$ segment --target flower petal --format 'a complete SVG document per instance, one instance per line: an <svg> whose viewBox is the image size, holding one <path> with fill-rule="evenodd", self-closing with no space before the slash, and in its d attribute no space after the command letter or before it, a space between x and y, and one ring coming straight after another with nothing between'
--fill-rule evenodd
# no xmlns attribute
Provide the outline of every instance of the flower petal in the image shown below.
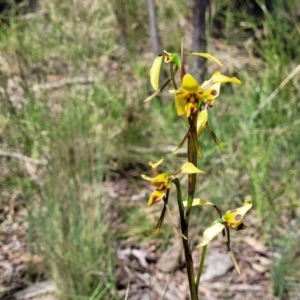
<svg viewBox="0 0 300 300"><path fill-rule="evenodd" d="M192 123L189 127L182 140L177 147L173 152L175 154L182 146L188 137L191 131L192 125Z"/></svg>
<svg viewBox="0 0 300 300"><path fill-rule="evenodd" d="M160 71L163 59L163 55L158 55L160 56L156 57L150 70L150 80L151 84L155 90L158 90L159 84L159 79Z"/></svg>
<svg viewBox="0 0 300 300"><path fill-rule="evenodd" d="M165 192L166 191L159 191L155 190L151 195L148 201L148 206L152 206L151 205L160 201L163 199Z"/></svg>
<svg viewBox="0 0 300 300"><path fill-rule="evenodd" d="M179 90L169 90L169 93L176 94L180 92Z"/></svg>
<svg viewBox="0 0 300 300"><path fill-rule="evenodd" d="M241 222L241 221L244 216L251 208L253 204L251 200L247 199L244 202L243 206L240 207L236 209L230 210L225 213L222 218L226 223L230 224L229 227L231 227L237 230L239 230L244 229L246 225Z"/></svg>
<svg viewBox="0 0 300 300"><path fill-rule="evenodd" d="M232 251L229 251L230 256L235 267L238 273L240 274L240 271L237 263L233 253Z"/></svg>
<svg viewBox="0 0 300 300"><path fill-rule="evenodd" d="M192 206L214 206L214 204L210 202L200 198L195 198L194 200L193 198ZM187 203L189 203L187 201L183 201L184 208L185 207L187 207Z"/></svg>
<svg viewBox="0 0 300 300"><path fill-rule="evenodd" d="M173 53L170 53L165 50L164 51L164 62L166 63L170 63L172 60Z"/></svg>
<svg viewBox="0 0 300 300"><path fill-rule="evenodd" d="M175 97L175 105L178 116L184 115L185 113L185 107L186 101L180 94Z"/></svg>
<svg viewBox="0 0 300 300"><path fill-rule="evenodd" d="M156 169L158 165L160 165L163 161L164 159L163 158L161 159L157 162L156 163L152 163L152 161L151 161L147 164L149 164L150 167L151 165L152 169Z"/></svg>
<svg viewBox="0 0 300 300"><path fill-rule="evenodd" d="M185 74L182 80L181 90L182 89L186 91L193 92L197 92L199 88L199 85L197 81L193 76L189 74Z"/></svg>
<svg viewBox="0 0 300 300"><path fill-rule="evenodd" d="M167 211L166 204L164 204L164 206L162 210L161 215L158 222L156 226L155 233L156 234L158 233L163 223L166 211Z"/></svg>
<svg viewBox="0 0 300 300"><path fill-rule="evenodd" d="M181 173L188 174L194 174L196 173L205 174L205 172L200 170L201 169L199 169L193 164L189 162L185 163L184 163L181 168Z"/></svg>
<svg viewBox="0 0 300 300"><path fill-rule="evenodd" d="M201 84L201 88L204 90L205 90L211 86L212 84L212 83L211 79L205 81Z"/></svg>
<svg viewBox="0 0 300 300"><path fill-rule="evenodd" d="M151 178L143 174L141 176L144 180L151 181L154 179L152 178Z"/></svg>
<svg viewBox="0 0 300 300"><path fill-rule="evenodd" d="M205 109L201 111L198 116L197 121L197 137L199 138L207 122L208 118L208 111L209 110Z"/></svg>
<svg viewBox="0 0 300 300"><path fill-rule="evenodd" d="M231 223L227 221L225 221L221 223L223 224L227 227L229 227L237 231L243 230L247 228L247 225L242 222L239 222Z"/></svg>
<svg viewBox="0 0 300 300"><path fill-rule="evenodd" d="M198 248L202 247L206 245L221 232L225 227L226 226L220 223L216 223L205 230L203 234L203 238L201 242L197 247Z"/></svg>
<svg viewBox="0 0 300 300"><path fill-rule="evenodd" d="M207 102L209 101L212 106L215 101L215 98L219 96L220 91L221 83L212 83L209 88L204 91L201 96L201 98L205 100L205 102Z"/></svg>
<svg viewBox="0 0 300 300"><path fill-rule="evenodd" d="M218 59L211 55L207 53L203 53L193 52L189 54L191 55L200 56L212 61L220 65L221 66L223 66L221 62Z"/></svg>
<svg viewBox="0 0 300 300"><path fill-rule="evenodd" d="M168 183L169 181L169 175L166 173L162 173L156 176L157 177L152 178L151 183L152 184L156 186L161 183Z"/></svg>
<svg viewBox="0 0 300 300"><path fill-rule="evenodd" d="M214 84L215 83L221 82L219 83L231 82L239 84L241 84L241 82L238 78L234 77L228 77L222 74L218 71L215 71L211 79L211 80Z"/></svg>
<svg viewBox="0 0 300 300"><path fill-rule="evenodd" d="M211 135L211 136L220 149L223 150L223 147L220 141L219 140L211 127L207 121L206 126L207 128Z"/></svg>
<svg viewBox="0 0 300 300"><path fill-rule="evenodd" d="M194 103L190 102L185 104L185 109L184 107L186 117L188 118L192 115L196 113L198 109L198 103L196 102Z"/></svg>

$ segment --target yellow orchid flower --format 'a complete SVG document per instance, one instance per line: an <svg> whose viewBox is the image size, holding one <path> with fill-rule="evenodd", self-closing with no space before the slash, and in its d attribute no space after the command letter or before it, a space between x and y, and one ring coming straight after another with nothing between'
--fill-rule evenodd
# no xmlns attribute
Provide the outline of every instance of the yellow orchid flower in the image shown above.
<svg viewBox="0 0 300 300"><path fill-rule="evenodd" d="M229 228L232 228L236 230L244 230L247 226L243 223L241 221L245 214L251 209L252 205L252 200L245 200L243 206L236 209L227 211L221 218L214 221L211 226L204 231L203 236L202 242L197 246L198 248L203 247L207 247L207 244L215 238L219 233L223 232L223 235L226 236L226 242L229 254L238 273L240 272L237 262L232 251L230 247ZM205 201L197 201L200 203L194 205L207 205Z"/></svg>
<svg viewBox="0 0 300 300"><path fill-rule="evenodd" d="M222 218L224 222L222 223L226 226L234 229L238 231L241 230L245 229L248 227L243 223L241 221L242 219L245 214L251 209L252 205L253 205L251 200L247 199L244 202L243 206L237 209L227 211Z"/></svg>
<svg viewBox="0 0 300 300"><path fill-rule="evenodd" d="M222 217L223 218L215 220L209 228L205 230L203 234L203 238L201 242L197 247L202 247L206 245L215 237L226 227L229 227L234 229L238 231L238 230L242 230L246 228L247 226L243 223L241 221L245 214L251 209L252 205L253 205L251 200L245 200L243 206L239 207L239 208L227 211Z"/></svg>
<svg viewBox="0 0 300 300"><path fill-rule="evenodd" d="M190 115L195 113L198 109L199 100L203 99L202 98L203 91L201 87L199 85L197 81L193 76L189 74L185 74L182 80L182 84L179 90L171 90L168 92L177 94L176 95L175 100L175 104L178 116L184 115L188 118Z"/></svg>
<svg viewBox="0 0 300 300"><path fill-rule="evenodd" d="M163 173L153 178L151 178L143 174L141 175L144 180L150 181L152 185L156 187L156 189L151 195L148 201L148 206L150 206L153 204L162 200L164 196L166 191L170 188L170 184L169 175L165 173Z"/></svg>
<svg viewBox="0 0 300 300"><path fill-rule="evenodd" d="M148 201L148 206L152 205L153 204L162 200L165 194L165 193L170 187L169 175L165 173L159 174L157 170L157 167L163 162L163 158L156 163L152 163L150 160L149 165L150 165L155 176L154 178L151 178L143 174L141 175L144 180L150 181L152 185L156 187L156 189L151 195Z"/></svg>
<svg viewBox="0 0 300 300"><path fill-rule="evenodd" d="M221 83L230 82L241 84L241 81L235 77L228 77L222 74L218 71L215 71L212 77L201 85L197 81L193 76L189 74L185 74L182 80L182 84L179 90L171 90L168 92L176 94L175 100L175 104L178 116L185 115L188 117L193 114L198 110L199 101L208 102L212 105L214 102L216 97L219 95Z"/></svg>
<svg viewBox="0 0 300 300"><path fill-rule="evenodd" d="M200 170L191 163L189 162L183 164L180 170L172 175L171 175L167 173L159 173L157 170L158 165L160 165L163 161L163 159L162 159L156 163L149 162L149 166L150 165L155 176L154 178L149 177L143 174L140 176L145 180L150 181L151 184L157 188L153 191L149 198L148 202L148 206L152 206L151 205L162 200L167 190L170 189L171 185L171 181L178 177L181 174L193 174L197 173L204 174L205 172Z"/></svg>

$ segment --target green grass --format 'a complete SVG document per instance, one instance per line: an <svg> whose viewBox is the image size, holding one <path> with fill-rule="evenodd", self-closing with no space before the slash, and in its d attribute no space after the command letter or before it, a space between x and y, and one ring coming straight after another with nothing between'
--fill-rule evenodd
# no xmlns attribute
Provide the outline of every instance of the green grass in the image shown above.
<svg viewBox="0 0 300 300"><path fill-rule="evenodd" d="M101 20L96 15L105 7L99 5L92 10L76 9L69 10L69 3L56 4L52 1L47 3L46 18L37 14L36 18L26 22L10 17L7 24L2 27L1 51L5 62L10 64L10 68L2 76L2 85L6 87L6 82L13 71L19 79L22 94L18 100L12 93L3 93L1 104L1 130L4 148L35 158L47 157L48 161L47 167L34 171L35 179L29 178L21 170L10 179L11 186L22 190L24 205L29 214L29 245L34 253L39 253L43 258L43 274L55 281L59 289L59 295L64 299L103 299L104 295L112 299L117 298L114 279L115 241L109 226L111 211L102 190L102 185L105 165L109 158L111 140L104 139L106 127L111 129L111 139L119 129L114 120L122 115L122 106L111 105L116 98L116 94L112 95L110 81L91 73L98 64L99 55L108 56L115 46L112 38L104 44L97 38L93 44L94 37L98 35L105 39L110 33L109 12L105 11ZM61 80L81 77L83 82L93 77L91 83L76 84L76 81L58 88L42 89L49 75L55 75ZM33 91L32 86L40 84L40 92ZM25 104L16 102L26 98ZM69 12L69 16L64 15L65 9ZM79 14L83 19L78 23Z"/></svg>
<svg viewBox="0 0 300 300"><path fill-rule="evenodd" d="M1 74L0 130L1 148L38 159L46 156L49 165L35 169L31 178L22 168L14 165L13 174L2 182L8 189L21 189L24 205L29 212L29 233L32 250L44 256L44 273L58 283L63 299L101 299L106 297L117 298L114 288L114 264L117 239L109 220L113 209L117 209L125 222L117 238L122 239L134 234L138 241L155 237L152 233L157 220L147 214L147 208L124 206L108 202L102 188L103 177L115 171L122 171L127 177L134 168L142 173L151 172L147 165L148 160L156 161L166 155L165 166L170 172L176 171L182 162L179 154L175 161L163 152L166 146L176 146L186 129L184 120L176 115L172 96L166 92L148 105L142 102L152 91L148 79L148 72L152 62L148 29L147 5L140 3L136 8L132 1L112 2L111 6L104 1L88 1L86 6L79 1L40 1L40 10L45 13L28 20L21 20L12 13L0 28ZM246 195L251 195L255 204L254 211L261 237L268 239L270 246L282 253L282 258L274 263L272 278L275 295L282 297L286 289L292 293L297 293L297 266L292 263L297 257L292 253L294 236L290 234L289 223L299 219L299 152L297 146L300 142L299 125L300 106L298 97L299 73L295 75L253 119L253 114L261 103L289 76L299 63L299 34L297 30L296 1L277 1L272 15L266 11L259 17L252 16L244 9L235 12L231 9L233 1L212 3L216 13L209 18L208 35L221 36L223 46L245 46L248 56L256 59L233 67L234 74L242 80L242 86L224 86L221 95L210 112L209 121L224 146L224 152L218 149L207 132L203 133L201 143L204 155L199 161L199 168L207 171L197 191L198 196L221 205L222 209L226 210L239 204ZM190 22L192 12L180 1L167 1L158 5L158 16L163 48L169 51L179 51L181 36L190 36L182 22ZM55 88L43 89L43 84L50 82L49 76L56 76L59 80L70 79L71 83ZM168 240L173 229L168 216L158 238ZM6 80L17 77L14 81L15 88L19 85L24 94L9 93ZM196 214L208 224L215 213L206 209ZM131 149L138 146L149 150L145 153L135 152ZM42 88L37 92L31 88L39 84ZM146 214L146 219L141 227L137 226ZM219 23L225 25L223 30L217 28ZM187 37L186 48L191 48ZM113 34L118 27L118 35ZM234 60L239 61L239 54Z"/></svg>

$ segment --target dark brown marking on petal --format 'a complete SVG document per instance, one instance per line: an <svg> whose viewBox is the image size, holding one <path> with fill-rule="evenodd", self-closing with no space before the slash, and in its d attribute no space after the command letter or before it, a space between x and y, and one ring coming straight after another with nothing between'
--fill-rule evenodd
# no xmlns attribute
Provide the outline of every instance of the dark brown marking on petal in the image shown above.
<svg viewBox="0 0 300 300"><path fill-rule="evenodd" d="M220 224L222 224L228 227L233 227L233 223L227 222L229 221L225 221Z"/></svg>
<svg viewBox="0 0 300 300"><path fill-rule="evenodd" d="M162 191L166 189L166 187L165 183L159 183L159 185L158 185L156 190L158 191Z"/></svg>
<svg viewBox="0 0 300 300"><path fill-rule="evenodd" d="M212 96L216 96L218 92L216 91L218 90L212 90L211 93Z"/></svg>
<svg viewBox="0 0 300 300"><path fill-rule="evenodd" d="M197 100L195 93L189 93L186 97L186 102L189 103L195 103Z"/></svg>
<svg viewBox="0 0 300 300"><path fill-rule="evenodd" d="M160 201L162 201L160 200L164 197L155 196L152 198L153 200L152 204L156 203Z"/></svg>
<svg viewBox="0 0 300 300"><path fill-rule="evenodd" d="M240 214L239 214L234 217L235 221L240 221L242 219L242 215Z"/></svg>
<svg viewBox="0 0 300 300"><path fill-rule="evenodd" d="M243 223L239 224L239 225L236 230L238 231L241 230L245 229L247 226Z"/></svg>

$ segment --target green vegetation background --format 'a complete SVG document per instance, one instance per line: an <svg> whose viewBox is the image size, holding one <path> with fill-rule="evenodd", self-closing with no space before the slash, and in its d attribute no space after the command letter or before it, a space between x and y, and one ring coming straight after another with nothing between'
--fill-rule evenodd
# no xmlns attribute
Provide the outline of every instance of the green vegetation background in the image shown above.
<svg viewBox="0 0 300 300"><path fill-rule="evenodd" d="M13 7L11 14L3 16L0 29L1 75L0 130L1 150L25 155L34 159L47 158L47 166L32 164L33 170L20 166L22 161L0 157L12 170L9 176L1 179L0 188L12 192L21 191L21 204L28 213L29 233L28 243L33 251L45 256L43 273L57 282L64 299L87 299L118 298L114 288L115 251L118 240L134 233L138 240L154 237L155 218L145 219L146 209L141 210L125 201L108 201L102 182L123 177L129 178L134 189L143 188L139 175L146 168L149 160L157 160L166 155L165 148L177 145L185 130L184 122L176 116L172 97L166 93L160 98L151 101L150 106L142 102L152 91L147 76L154 57L149 33L147 4L142 1L91 1L51 0L39 2L38 9L26 19L16 12L21 8ZM198 166L208 171L197 191L202 197L219 204L226 210L239 204L246 195L251 195L255 204L252 224L258 237L263 239L271 249L281 253L281 259L272 266L273 293L280 298L286 289L300 292L296 278L299 278L299 239L295 238L300 215L299 208L300 190L299 179L300 109L299 94L300 84L299 73L292 73L300 63L300 18L298 0L275 1L271 13L261 1L261 14L255 15L242 5L236 10L237 1L212 1L207 18L208 50L225 64L225 74L238 76L243 82L241 87L225 87L210 115L210 122L224 146L223 153L216 147L206 131L202 148L205 153ZM181 37L186 41L186 49L191 50L192 18L192 1L167 0L157 4L158 21L163 50L179 52ZM117 231L110 217L117 212L122 220L122 225ZM177 169L178 163L167 154L170 171ZM277 89L278 93L259 111L259 106ZM196 216L207 223L211 221L210 214ZM165 233L161 233L166 240L173 232L166 225ZM142 219L145 226L135 227ZM286 85L279 85L288 78Z"/></svg>

